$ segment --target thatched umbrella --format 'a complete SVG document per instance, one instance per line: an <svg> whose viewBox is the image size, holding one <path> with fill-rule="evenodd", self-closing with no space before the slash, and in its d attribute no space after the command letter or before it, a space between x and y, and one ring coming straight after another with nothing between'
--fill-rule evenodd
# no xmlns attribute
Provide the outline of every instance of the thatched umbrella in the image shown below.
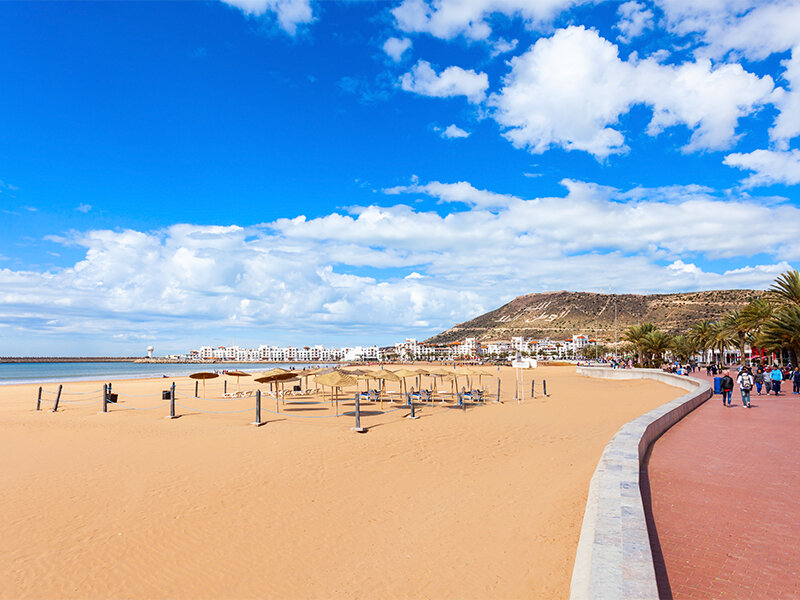
<svg viewBox="0 0 800 600"><path fill-rule="evenodd" d="M228 371L224 374L230 376L235 376L237 381L237 393L239 390L239 378L243 376L245 377L252 376L248 373L244 372L234 370L236 371Z"/></svg>
<svg viewBox="0 0 800 600"><path fill-rule="evenodd" d="M203 381L203 398L205 398L205 379L211 379L219 377L219 374L214 372L200 372L189 375L190 378Z"/></svg>
<svg viewBox="0 0 800 600"><path fill-rule="evenodd" d="M393 381L400 382L401 378L394 373L390 371L386 370L380 370L378 371L372 371L369 376L374 379L381 381L381 386L380 390L379 397L381 404L381 410L383 406L383 394L385 390L385 381Z"/></svg>
<svg viewBox="0 0 800 600"><path fill-rule="evenodd" d="M348 373L338 370L334 370L330 372L315 375L315 380L318 384L330 386L335 397L336 414L338 417L338 389L341 387L356 385L357 387L357 379Z"/></svg>
<svg viewBox="0 0 800 600"><path fill-rule="evenodd" d="M392 372L401 380L402 385L406 393L408 393L407 385L405 380L409 377L415 377L418 375L417 371L412 370L404 368L402 368Z"/></svg>
<svg viewBox="0 0 800 600"><path fill-rule="evenodd" d="M297 374L296 372L280 369L276 370L281 372L275 372L268 374L266 374L271 372L262 373L253 380L260 383L271 383L283 382L297 378ZM270 371L277 371L274 369Z"/></svg>

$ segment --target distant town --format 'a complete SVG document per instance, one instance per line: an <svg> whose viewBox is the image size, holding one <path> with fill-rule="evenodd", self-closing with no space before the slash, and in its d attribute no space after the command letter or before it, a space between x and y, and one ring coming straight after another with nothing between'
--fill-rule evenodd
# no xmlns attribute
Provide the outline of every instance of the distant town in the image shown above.
<svg viewBox="0 0 800 600"><path fill-rule="evenodd" d="M540 358L559 358L566 359L586 357L587 353L592 354L597 347L597 341L586 335L574 335L568 340L534 339L514 336L511 340L479 341L473 336L462 341L441 344L429 344L409 338L392 346L360 346L336 348L319 345L301 347L260 345L256 348L246 348L238 346L202 346L184 355L171 355L165 358L170 360L191 361L272 362L299 362L306 363L329 362L376 362L396 360L406 361L415 360L463 360L485 358L501 360L517 354ZM153 349L148 347L148 356L153 359Z"/></svg>

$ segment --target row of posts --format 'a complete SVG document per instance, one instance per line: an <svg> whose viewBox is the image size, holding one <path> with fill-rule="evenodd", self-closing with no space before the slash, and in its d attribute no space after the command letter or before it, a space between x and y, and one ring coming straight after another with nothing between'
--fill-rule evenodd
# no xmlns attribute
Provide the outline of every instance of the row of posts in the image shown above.
<svg viewBox="0 0 800 600"><path fill-rule="evenodd" d="M112 401L112 383L103 385L102 396L102 413L108 413L108 403ZM355 398L355 425L351 430L362 433L367 430L361 426L360 415L360 394L356 393ZM256 403L255 407L256 417L252 425L260 426L266 423L261 420L261 390L257 390L255 397ZM178 418L175 409L175 383L173 382L168 393L170 404L170 414L164 418L172 419ZM410 413L405 417L411 419L418 419L415 410L415 406L411 398L410 392L406 396L406 406L410 409ZM57 393L52 412L57 412L62 392L63 385L59 384ZM36 410L40 411L43 389L39 386ZM462 394L458 393L458 405L464 410L466 409ZM500 378L498 377L497 397L495 402L500 402ZM278 399L276 395L276 412L280 412ZM533 397L534 389L532 380L531 394ZM544 386L544 393L546 394L546 380Z"/></svg>

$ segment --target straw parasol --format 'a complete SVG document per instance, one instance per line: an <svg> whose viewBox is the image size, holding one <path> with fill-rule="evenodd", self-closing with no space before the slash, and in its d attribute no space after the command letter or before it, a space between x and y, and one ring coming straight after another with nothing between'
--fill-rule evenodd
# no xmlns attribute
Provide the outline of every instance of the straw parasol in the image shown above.
<svg viewBox="0 0 800 600"><path fill-rule="evenodd" d="M331 387L335 397L336 411L338 417L338 388L348 386L357 385L357 379L348 373L338 370L334 370L330 372L315 375L315 381L319 384L324 386L326 385Z"/></svg>
<svg viewBox="0 0 800 600"><path fill-rule="evenodd" d="M219 377L219 374L214 372L200 372L189 375L190 378L203 381L203 397L205 398L205 379L211 379Z"/></svg>
<svg viewBox="0 0 800 600"><path fill-rule="evenodd" d="M415 377L419 374L415 371L410 369L402 368L395 371L394 370L394 374L401 379L402 386L405 391L404 393L408 393L408 391L406 379L409 377Z"/></svg>
<svg viewBox="0 0 800 600"><path fill-rule="evenodd" d="M224 374L230 376L235 376L237 381L237 393L239 390L239 378L243 376L246 377L251 376L250 374L242 371L233 370L235 371L228 371Z"/></svg>

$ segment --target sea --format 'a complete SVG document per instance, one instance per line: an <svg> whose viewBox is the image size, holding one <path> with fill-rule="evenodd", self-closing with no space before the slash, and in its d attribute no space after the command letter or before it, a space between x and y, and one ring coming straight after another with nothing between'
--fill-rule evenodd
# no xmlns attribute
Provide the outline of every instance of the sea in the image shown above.
<svg viewBox="0 0 800 600"><path fill-rule="evenodd" d="M263 372L276 367L280 367L289 370L302 370L303 368L333 366L327 363L310 365L299 363L201 363L197 364L165 363L103 362L33 362L29 363L0 363L0 385L73 381L91 381L185 376L201 371L217 372L238 370L249 373Z"/></svg>

